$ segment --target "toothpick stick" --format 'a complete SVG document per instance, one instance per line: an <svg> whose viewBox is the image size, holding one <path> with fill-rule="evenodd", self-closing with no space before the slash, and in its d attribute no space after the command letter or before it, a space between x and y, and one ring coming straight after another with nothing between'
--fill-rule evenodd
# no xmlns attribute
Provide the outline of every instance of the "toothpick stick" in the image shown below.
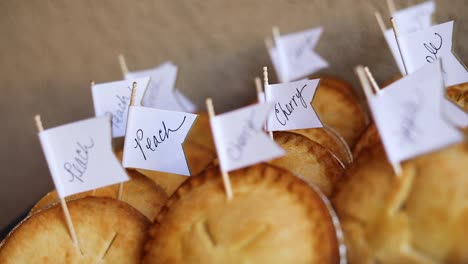
<svg viewBox="0 0 468 264"><path fill-rule="evenodd" d="M265 41L265 45L267 49L268 50L272 49L274 47L273 45L273 41L270 37L266 37L268 38L265 38L264 43Z"/></svg>
<svg viewBox="0 0 468 264"><path fill-rule="evenodd" d="M90 82L91 90L95 84L95 82L93 81ZM96 196L96 189L93 189L92 192L92 196Z"/></svg>
<svg viewBox="0 0 468 264"><path fill-rule="evenodd" d="M396 41L398 48L402 61L403 67L404 65L405 75L409 74L408 73L407 68L403 54L401 48L399 40L399 35L397 27L395 22L392 16L391 21L392 27Z"/></svg>
<svg viewBox="0 0 468 264"><path fill-rule="evenodd" d="M77 237L71 218L66 202L64 198L60 197L60 202L65 218L67 227L71 236L74 245L77 247L79 246ZM40 116L41 115L35 115L34 119L39 133L43 131L44 130Z"/></svg>
<svg viewBox="0 0 468 264"><path fill-rule="evenodd" d="M375 16L381 31L383 35L385 35L386 27L384 22L380 13L376 11L375 13L374 11L374 14Z"/></svg>
<svg viewBox="0 0 468 264"><path fill-rule="evenodd" d="M129 106L134 106L135 104L136 91L137 87L137 82L133 82L132 87L130 102ZM124 182L120 182L119 184L118 195L118 200L122 200L123 196L124 184Z"/></svg>
<svg viewBox="0 0 468 264"><path fill-rule="evenodd" d="M284 49L281 43L280 39L280 35L279 28L275 26L272 29L274 45L275 45L278 58L280 66L280 73L282 81L283 82L288 82L289 80L288 72L287 61L284 51Z"/></svg>
<svg viewBox="0 0 468 264"><path fill-rule="evenodd" d="M264 90L266 90L266 88L269 84L268 77L268 70L266 66L264 66L263 69L264 86ZM271 139L272 140L274 140L273 133L274 132L270 131L268 132Z"/></svg>
<svg viewBox="0 0 468 264"><path fill-rule="evenodd" d="M261 79L259 77L255 77L255 85L257 94L257 98L258 102L262 102L262 98L263 100L265 99L260 97L262 93Z"/></svg>
<svg viewBox="0 0 468 264"><path fill-rule="evenodd" d="M363 66L361 65L360 65L355 68L355 73L356 73L358 77L365 95L368 101L371 97L375 96L373 94L373 92L371 86L367 77Z"/></svg>
<svg viewBox="0 0 468 264"><path fill-rule="evenodd" d="M398 163L392 163L391 165L394 172L396 176L400 176L402 173L402 168L400 164Z"/></svg>
<svg viewBox="0 0 468 264"><path fill-rule="evenodd" d="M123 77L124 79L126 75L127 75L129 71L126 63L125 56L124 58L123 54L119 54L118 57L119 62Z"/></svg>
<svg viewBox="0 0 468 264"><path fill-rule="evenodd" d="M223 170L223 169L220 165L220 168L222 175L223 182L228 201L231 201L233 198L233 193L229 177L228 172ZM207 110L210 118L214 118L215 114L213 103L211 98L207 98L206 101Z"/></svg>
<svg viewBox="0 0 468 264"><path fill-rule="evenodd" d="M355 68L356 75L357 74L364 91L366 95L368 101L372 95L372 89L370 83L369 85L369 80L367 77L363 66L360 65ZM394 163L392 164L391 165L393 170L396 175L399 176L401 175L402 171L401 167L399 163Z"/></svg>
<svg viewBox="0 0 468 264"><path fill-rule="evenodd" d="M392 0L387 0L386 2L390 13L391 15L392 17L393 15L396 11L396 6L394 1Z"/></svg>
<svg viewBox="0 0 468 264"><path fill-rule="evenodd" d="M132 85L132 89L130 101L130 106L134 106L135 104L136 91L137 87L137 82L133 82Z"/></svg>
<svg viewBox="0 0 468 264"><path fill-rule="evenodd" d="M364 70L368 79L370 82L373 89L375 93L379 93L380 92L380 88L374 78L368 67L364 67Z"/></svg>

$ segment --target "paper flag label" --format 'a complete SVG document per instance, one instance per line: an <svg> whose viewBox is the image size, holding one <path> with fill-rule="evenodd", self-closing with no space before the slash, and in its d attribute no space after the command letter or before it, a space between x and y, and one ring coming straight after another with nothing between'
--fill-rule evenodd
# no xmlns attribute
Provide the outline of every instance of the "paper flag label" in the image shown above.
<svg viewBox="0 0 468 264"><path fill-rule="evenodd" d="M151 76L151 82L143 98L142 105L146 107L177 111L187 111L189 112L196 111L196 106L178 90L174 90L178 68L171 62L166 62L156 68L134 72L130 72L126 75L126 79L144 76Z"/></svg>
<svg viewBox="0 0 468 264"><path fill-rule="evenodd" d="M107 83L97 84L92 87L92 92L95 114L97 116L110 116L112 119L112 137L123 137L125 134L126 125L127 121L128 107L130 103L131 93L134 81L137 85L135 100L135 105L141 105L141 102L146 89L150 81L150 77L143 77L145 78L132 79Z"/></svg>
<svg viewBox="0 0 468 264"><path fill-rule="evenodd" d="M323 127L322 123L313 108L311 104L312 101L319 83L319 79L313 80L304 80L295 82L280 84L269 85L265 87L266 101L269 102L274 103L273 111L270 112L267 123L268 131L277 131Z"/></svg>
<svg viewBox="0 0 468 264"><path fill-rule="evenodd" d="M442 108L441 106L444 99L443 93L444 88L440 64L438 62L430 64L392 84L378 94L369 99L369 104L376 124L379 131L390 162L394 164L425 153L459 142L463 140L462 134L443 117Z"/></svg>
<svg viewBox="0 0 468 264"><path fill-rule="evenodd" d="M180 111L193 113L197 111L197 106L187 97L179 90L177 88L175 91L175 100L177 100L179 106L180 104Z"/></svg>
<svg viewBox="0 0 468 264"><path fill-rule="evenodd" d="M111 129L110 118L104 116L85 120L45 130L39 133L39 137L46 159L48 163L55 186L60 197L64 197L78 193L126 181L129 179L126 173L113 153L111 143Z"/></svg>
<svg viewBox="0 0 468 264"><path fill-rule="evenodd" d="M431 17L435 10L435 3L432 1L428 1L421 4L415 5L405 9L400 10L395 13L393 17L397 25L400 34L406 34L421 30L427 28L431 27ZM404 75L406 74L398 47L393 30L394 29L389 29L384 32L384 36L387 43L396 62L401 74Z"/></svg>
<svg viewBox="0 0 468 264"><path fill-rule="evenodd" d="M328 63L320 56L314 52L316 46L323 31L322 27L312 29L281 36L277 41L279 46L280 47L274 47L269 50L269 54L280 82L288 82L292 80L297 80L313 73L321 69L328 67Z"/></svg>
<svg viewBox="0 0 468 264"><path fill-rule="evenodd" d="M435 63L440 57L442 60L444 78L446 86L449 86L461 83L468 82L468 73L463 65L455 56L452 52L453 21L437 25L413 33L400 35L399 38L401 51L407 67L408 73L414 72L429 63Z"/></svg>
<svg viewBox="0 0 468 264"><path fill-rule="evenodd" d="M397 26L399 32L405 34L414 32L430 27L432 23L432 16L435 11L435 5L434 1L428 1L403 9L399 10L393 14L393 17Z"/></svg>
<svg viewBox="0 0 468 264"><path fill-rule="evenodd" d="M210 120L217 151L221 167L225 171L229 171L249 166L263 161L268 160L284 155L284 150L268 137L266 133L262 129L269 111L271 110L273 104L256 104L216 116Z"/></svg>
<svg viewBox="0 0 468 264"><path fill-rule="evenodd" d="M257 99L259 103L265 103L265 93L263 92L259 92L257 95Z"/></svg>
<svg viewBox="0 0 468 264"><path fill-rule="evenodd" d="M143 107L131 106L129 110L129 115L127 127L127 132L124 145L123 166L127 168L138 168L190 176L190 172L182 146L186 137L197 117L195 114L165 110Z"/></svg>
<svg viewBox="0 0 468 264"><path fill-rule="evenodd" d="M384 36L387 43L394 59L398 67L401 74L405 76L405 70L401 57L397 42L396 41L393 29L389 29L384 32Z"/></svg>

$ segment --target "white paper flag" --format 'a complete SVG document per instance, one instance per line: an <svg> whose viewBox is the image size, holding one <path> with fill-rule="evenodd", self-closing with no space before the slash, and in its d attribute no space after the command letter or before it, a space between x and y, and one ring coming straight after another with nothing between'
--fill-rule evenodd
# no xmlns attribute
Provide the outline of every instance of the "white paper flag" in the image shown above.
<svg viewBox="0 0 468 264"><path fill-rule="evenodd" d="M178 89L176 89L175 92L175 98L180 106L181 110L180 111L193 113L197 111L197 106L187 97Z"/></svg>
<svg viewBox="0 0 468 264"><path fill-rule="evenodd" d="M135 98L135 105L141 105L141 101L150 81L150 77L143 77L145 78L132 79L107 83L97 84L92 87L92 92L95 114L97 117L106 115L112 117L112 137L121 137L125 136L128 108L129 107L133 83L136 82L137 86Z"/></svg>
<svg viewBox="0 0 468 264"><path fill-rule="evenodd" d="M284 150L268 137L266 133L262 129L269 111L271 110L273 104L256 104L216 116L210 119L214 139L221 167L225 171L229 171L249 166L263 161L272 159L284 155Z"/></svg>
<svg viewBox="0 0 468 264"><path fill-rule="evenodd" d="M414 73L409 75L390 85L379 93L368 99L371 111L380 134L388 157L392 164L400 163L402 161L464 140L462 134L443 117L442 108L444 88L440 64L437 62L426 66Z"/></svg>
<svg viewBox="0 0 468 264"><path fill-rule="evenodd" d="M328 67L328 63L320 56L314 52L314 50L323 31L322 27L312 29L303 31L281 36L278 41L279 47L273 47L269 50L269 54L280 82L288 82L292 80L297 80L313 73L321 69ZM283 53L282 57L279 56Z"/></svg>
<svg viewBox="0 0 468 264"><path fill-rule="evenodd" d="M414 72L429 63L434 63L440 58L442 58L442 62L445 84L448 86L468 82L468 72L463 65L455 56L452 51L453 26L455 22L451 21L449 22L433 26L413 33L400 35L399 39L401 51L404 58L408 73Z"/></svg>
<svg viewBox="0 0 468 264"><path fill-rule="evenodd" d="M265 87L266 101L269 102L274 103L274 109L269 114L267 124L267 131L274 131L293 130L298 129L324 127L311 104L312 101L319 83L319 79L314 80L303 80L295 82L280 84L269 85Z"/></svg>
<svg viewBox="0 0 468 264"><path fill-rule="evenodd" d="M141 104L146 107L177 111L185 111L192 112L196 111L196 106L178 90L174 90L178 69L176 65L171 62L166 62L156 68L140 71L130 72L124 77L127 79L131 79L146 76L151 76L151 82Z"/></svg>
<svg viewBox="0 0 468 264"><path fill-rule="evenodd" d="M393 17L397 26L399 32L405 34L414 32L430 27L432 24L432 16L435 11L435 5L434 1L428 1L403 9L399 10L393 14Z"/></svg>
<svg viewBox="0 0 468 264"><path fill-rule="evenodd" d="M190 176L190 172L182 146L186 137L197 117L197 115L189 113L134 106L130 106L127 129L124 146L123 163L124 167L138 168Z"/></svg>
<svg viewBox="0 0 468 264"><path fill-rule="evenodd" d="M432 1L428 1L423 3L409 7L409 8L398 10L393 16L397 25L398 30L401 34L405 34L410 33L430 27L432 23L432 16L435 11L435 3ZM384 36L387 43L396 62L401 74L405 76L405 71L400 54L397 43L395 39L394 33L392 29L389 29L384 32Z"/></svg>
<svg viewBox="0 0 468 264"><path fill-rule="evenodd" d="M389 29L384 32L384 36L389 48L396 63L399 69L401 74L404 75L406 74L404 66L401 57L397 42L396 41L393 29Z"/></svg>
<svg viewBox="0 0 468 264"><path fill-rule="evenodd" d="M111 143L111 129L110 118L104 116L76 122L45 130L39 133L39 138L47 161L50 169L54 184L60 197L64 197L78 193L126 181L129 179L126 173L113 153Z"/></svg>

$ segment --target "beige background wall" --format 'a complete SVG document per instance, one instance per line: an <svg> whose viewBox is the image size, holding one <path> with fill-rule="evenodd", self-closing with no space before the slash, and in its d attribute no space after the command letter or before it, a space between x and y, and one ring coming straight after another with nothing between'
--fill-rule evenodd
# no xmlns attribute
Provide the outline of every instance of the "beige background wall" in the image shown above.
<svg viewBox="0 0 468 264"><path fill-rule="evenodd" d="M1 137L0 164L3 169L0 178L0 228L24 211L52 187L50 176L38 141L32 117L38 112L42 115L45 128L93 116L89 81L104 82L122 78L116 57L119 52L125 54L130 70L151 67L170 59L180 66L177 87L202 107L205 96L213 96L218 112L230 110L254 99L253 77L261 74L261 66L270 64L262 39L271 32L271 25L277 25L285 33L323 25L325 30L318 45L318 51L330 64L330 68L324 71L341 77L356 85L353 67L358 64L368 64L379 81L396 75L397 69L371 12L378 10L388 16L384 0L363 1L325 0L254 1L250 0L226 1L214 0L186 1L140 0L136 1L110 0L94 1L34 0L28 1L0 0L0 78L1 84L0 105ZM456 18L456 49L461 58L468 62L468 35L468 0L438 1L435 21L442 22ZM420 1L397 1L397 7L401 8Z"/></svg>

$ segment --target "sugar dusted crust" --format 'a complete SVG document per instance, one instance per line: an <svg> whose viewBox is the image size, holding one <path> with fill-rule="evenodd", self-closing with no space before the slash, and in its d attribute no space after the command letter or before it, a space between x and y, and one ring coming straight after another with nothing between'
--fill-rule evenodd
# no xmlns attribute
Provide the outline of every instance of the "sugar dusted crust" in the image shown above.
<svg viewBox="0 0 468 264"><path fill-rule="evenodd" d="M142 263L335 263L339 263L338 245L334 227L326 206L318 195L306 183L284 170L263 164L231 172L230 177L234 193L234 199L228 202L225 195L219 168L209 168L205 172L186 181L167 202L150 230L150 237L145 247L145 256Z"/></svg>
<svg viewBox="0 0 468 264"><path fill-rule="evenodd" d="M68 207L76 232L79 243L79 248L74 246L65 223L61 207L57 205L41 211L27 218L11 232L0 249L0 263L127 263L140 263L143 245L146 238L146 233L150 223L147 218L126 203L110 198L87 197L68 202Z"/></svg>

